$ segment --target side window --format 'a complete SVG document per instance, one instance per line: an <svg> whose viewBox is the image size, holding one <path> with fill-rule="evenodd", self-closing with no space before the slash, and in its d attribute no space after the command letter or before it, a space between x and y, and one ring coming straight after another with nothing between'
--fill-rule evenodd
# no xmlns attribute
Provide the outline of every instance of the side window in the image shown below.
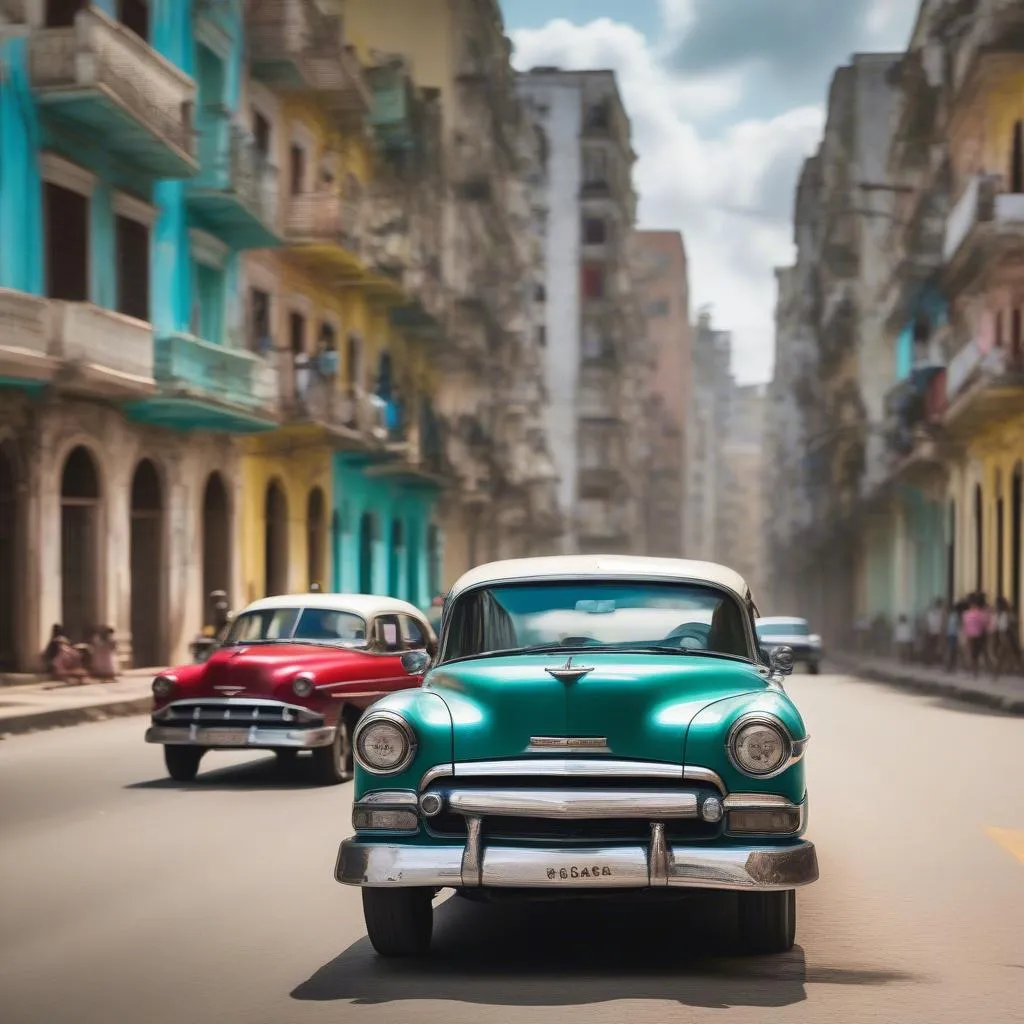
<svg viewBox="0 0 1024 1024"><path fill-rule="evenodd" d="M398 615L382 615L377 617L374 628L374 633L376 645L380 650L388 652L398 651L402 649L401 635Z"/></svg>
<svg viewBox="0 0 1024 1024"><path fill-rule="evenodd" d="M423 650L426 646L426 638L424 630L418 622L409 616L403 615L400 619L402 631L402 643L404 648L408 650Z"/></svg>

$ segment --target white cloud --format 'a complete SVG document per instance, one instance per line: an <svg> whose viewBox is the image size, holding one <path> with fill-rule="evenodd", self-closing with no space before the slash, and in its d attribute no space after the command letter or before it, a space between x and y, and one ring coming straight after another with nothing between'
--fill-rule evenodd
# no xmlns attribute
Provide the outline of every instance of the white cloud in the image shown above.
<svg viewBox="0 0 1024 1024"><path fill-rule="evenodd" d="M581 27L559 18L540 28L514 32L517 68L552 65L569 69L614 68L633 127L633 144L639 158L635 171L640 227L682 230L689 255L692 310L703 304L713 304L717 325L734 332L734 372L742 382L767 379L771 371L773 343L774 267L792 261L792 229L787 206L801 158L813 151L821 135L823 115L819 107L797 108L770 120L737 122L715 137L702 136L701 129L712 118L735 112L743 99L744 75L738 70L695 78L674 73L661 61L665 43L653 44L629 25L602 18ZM669 34L678 37L689 25L691 0L660 0ZM782 187L785 198L781 206L776 195Z"/></svg>

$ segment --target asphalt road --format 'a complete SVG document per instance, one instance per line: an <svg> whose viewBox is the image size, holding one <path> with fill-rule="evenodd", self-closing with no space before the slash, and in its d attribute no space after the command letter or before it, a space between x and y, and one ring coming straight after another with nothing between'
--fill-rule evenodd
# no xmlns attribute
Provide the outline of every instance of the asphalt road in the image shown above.
<svg viewBox="0 0 1024 1024"><path fill-rule="evenodd" d="M727 1020L758 1022L996 1022L1022 1019L1024 996L1024 721L839 677L795 676L789 684L811 727L811 837L818 845L822 880L799 895L798 947L783 957L743 959L715 953L708 925L675 909L552 905L494 909L452 899L440 906L433 958L420 964L378 962L365 937L358 894L331 879L337 843L349 830L351 786L320 790L261 755L211 755L197 784L186 788L165 780L159 750L142 744L145 719L124 719L0 742L0 1019L6 1024L155 1024L365 1022L648 1022Z"/></svg>

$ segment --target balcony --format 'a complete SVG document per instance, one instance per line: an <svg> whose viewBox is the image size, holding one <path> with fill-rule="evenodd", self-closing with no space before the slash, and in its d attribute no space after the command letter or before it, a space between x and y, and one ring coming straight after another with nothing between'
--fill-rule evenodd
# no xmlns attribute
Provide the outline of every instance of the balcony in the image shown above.
<svg viewBox="0 0 1024 1024"><path fill-rule="evenodd" d="M1024 10L1016 0L989 0L982 11L975 11L965 26L966 30L958 42L952 68L953 88L959 104L964 93L990 75L998 75L1004 71L1015 76L1019 70L1020 55L1024 52ZM955 16L956 6L951 13Z"/></svg>
<svg viewBox="0 0 1024 1024"><path fill-rule="evenodd" d="M200 110L200 172L189 186L188 205L199 225L238 250L269 248L280 244L280 238L276 225L278 197L278 178L276 170L259 150L252 135L234 119L230 110L221 106L211 106Z"/></svg>
<svg viewBox="0 0 1024 1024"><path fill-rule="evenodd" d="M144 396L155 392L152 327L147 323L88 303L67 303L0 288L0 380L29 389L51 386L62 393L115 400Z"/></svg>
<svg viewBox="0 0 1024 1024"><path fill-rule="evenodd" d="M952 290L959 290L977 278L986 267L1008 258L1018 258L1024 254L1024 194L1003 191L1001 175L977 175L971 178L947 220L943 248L943 258L946 265L944 275L947 285Z"/></svg>
<svg viewBox="0 0 1024 1024"><path fill-rule="evenodd" d="M287 203L284 235L289 247L287 254L288 259L320 277L326 277L337 286L362 278L360 211L357 202L327 191L290 196Z"/></svg>
<svg viewBox="0 0 1024 1024"><path fill-rule="evenodd" d="M921 361L907 377L890 388L885 397L885 422L884 439L889 458L890 478L912 482L911 478L917 478L922 470L929 471L941 463L941 423L946 404L946 372L943 366Z"/></svg>
<svg viewBox="0 0 1024 1024"><path fill-rule="evenodd" d="M128 410L129 416L138 421L178 430L204 430L247 433L270 429L276 425L279 401L279 375L277 367L249 351L210 342L188 334L177 334L156 340L155 373L158 389L153 398L132 404Z"/></svg>
<svg viewBox="0 0 1024 1024"><path fill-rule="evenodd" d="M458 198L473 202L483 202L492 199L495 158L492 144L483 133L474 134L456 133L452 166L452 177Z"/></svg>
<svg viewBox="0 0 1024 1024"><path fill-rule="evenodd" d="M29 34L28 51L29 81L37 101L56 131L72 131L104 139L104 147L130 165L156 178L186 178L196 173L197 165L191 119L197 90L193 80L157 53L140 37L92 5L79 12L72 27L35 29Z"/></svg>
<svg viewBox="0 0 1024 1024"><path fill-rule="evenodd" d="M979 340L973 339L964 345L949 363L946 379L946 402L945 423L950 430L967 434L1003 420L1018 416L1024 405L1024 356L1020 351L1014 352L1002 347L979 344Z"/></svg>
<svg viewBox="0 0 1024 1024"><path fill-rule="evenodd" d="M345 45L343 23L341 17L324 15L313 0L261 0L251 6L247 15L248 38L253 76L284 92L311 92L335 114L343 118L360 119L370 112L371 95L363 76L363 71L353 49Z"/></svg>

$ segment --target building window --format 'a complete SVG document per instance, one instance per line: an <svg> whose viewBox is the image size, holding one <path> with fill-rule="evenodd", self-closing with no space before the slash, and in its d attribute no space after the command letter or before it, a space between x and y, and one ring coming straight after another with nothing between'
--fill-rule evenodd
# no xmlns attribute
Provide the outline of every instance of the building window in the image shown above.
<svg viewBox="0 0 1024 1024"><path fill-rule="evenodd" d="M148 322L150 318L149 299L150 243L148 226L125 216L116 216L115 221L116 267L117 281L117 310L126 315Z"/></svg>
<svg viewBox="0 0 1024 1024"><path fill-rule="evenodd" d="M271 318L271 297L269 293L256 288L250 288L250 326L248 342L251 349L265 356L269 352L273 345L270 326Z"/></svg>
<svg viewBox="0 0 1024 1024"><path fill-rule="evenodd" d="M589 148L584 150L583 167L584 186L602 186L608 184L608 156L604 149L598 148Z"/></svg>
<svg viewBox="0 0 1024 1024"><path fill-rule="evenodd" d="M223 269L200 262L195 262L195 282L196 292L193 313L193 332L203 339L218 344L222 343L223 338L225 277Z"/></svg>
<svg viewBox="0 0 1024 1024"><path fill-rule="evenodd" d="M583 277L582 288L584 298L590 300L605 298L606 280L606 272L604 266L594 265L583 266L582 279Z"/></svg>
<svg viewBox="0 0 1024 1024"><path fill-rule="evenodd" d="M271 153L271 137L272 131L270 122L261 112L253 109L253 133L257 150L264 159L269 161Z"/></svg>
<svg viewBox="0 0 1024 1024"><path fill-rule="evenodd" d="M546 289L544 284L539 283L535 285L534 292L534 300L539 303L543 303L546 302Z"/></svg>
<svg viewBox="0 0 1024 1024"><path fill-rule="evenodd" d="M293 355L298 355L305 351L306 318L299 312L291 311L289 318L289 334L291 351Z"/></svg>
<svg viewBox="0 0 1024 1024"><path fill-rule="evenodd" d="M74 302L83 302L89 300L89 223L90 201L86 196L46 181L44 192L45 241L47 264L47 297Z"/></svg>
<svg viewBox="0 0 1024 1024"><path fill-rule="evenodd" d="M546 329L546 325L538 325L536 329L536 342L538 346L542 348L546 347L547 342Z"/></svg>
<svg viewBox="0 0 1024 1024"><path fill-rule="evenodd" d="M305 190L306 172L307 162L305 149L297 143L291 143L289 159L291 195L301 195Z"/></svg>
<svg viewBox="0 0 1024 1024"><path fill-rule="evenodd" d="M149 6L146 0L119 0L118 7L118 20L143 40L149 41Z"/></svg>
<svg viewBox="0 0 1024 1024"><path fill-rule="evenodd" d="M1010 191L1015 194L1024 193L1024 122L1017 120L1014 125L1013 132L1010 174Z"/></svg>
<svg viewBox="0 0 1024 1024"><path fill-rule="evenodd" d="M665 299L656 300L648 304L647 311L647 315L653 318L664 317L668 315L669 311L669 302Z"/></svg>
<svg viewBox="0 0 1024 1024"><path fill-rule="evenodd" d="M584 245L598 245L605 244L607 240L607 229L606 222L600 218L588 217L584 219L583 229Z"/></svg>
<svg viewBox="0 0 1024 1024"><path fill-rule="evenodd" d="M45 4L45 16L44 27L48 28L69 27L73 25L76 14L85 7L85 0L48 0Z"/></svg>

